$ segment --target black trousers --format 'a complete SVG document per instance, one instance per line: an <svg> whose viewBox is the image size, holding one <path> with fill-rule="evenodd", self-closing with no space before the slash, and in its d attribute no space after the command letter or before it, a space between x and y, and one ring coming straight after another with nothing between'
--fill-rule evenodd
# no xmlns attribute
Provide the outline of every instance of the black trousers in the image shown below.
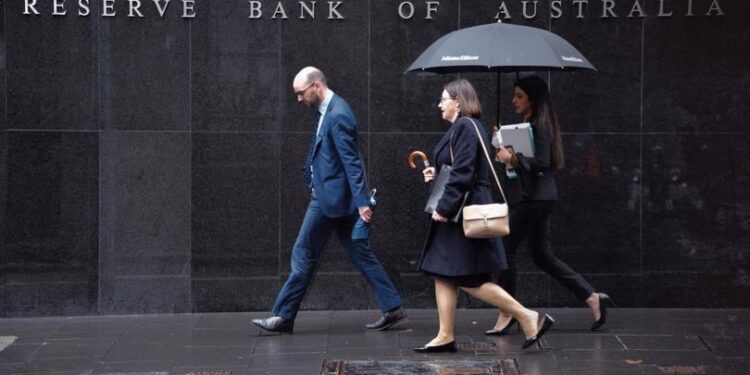
<svg viewBox="0 0 750 375"><path fill-rule="evenodd" d="M542 270L554 278L575 294L579 299L584 300L594 292L593 288L585 279L552 253L549 216L555 203L554 201L525 201L512 206L510 210L510 234L503 238L508 264L508 269L501 272L499 284L515 297L517 272L515 264L515 257L516 251L524 238L528 239L528 244L531 251L534 263Z"/></svg>

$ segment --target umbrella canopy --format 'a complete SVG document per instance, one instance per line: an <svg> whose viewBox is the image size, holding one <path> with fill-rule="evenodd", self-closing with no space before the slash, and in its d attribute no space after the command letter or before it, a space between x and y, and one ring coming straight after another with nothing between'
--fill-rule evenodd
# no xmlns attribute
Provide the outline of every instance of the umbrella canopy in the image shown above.
<svg viewBox="0 0 750 375"><path fill-rule="evenodd" d="M497 23L481 25L458 30L445 35L428 47L411 65L405 72L427 71L438 73L471 72L485 72L489 71L506 72L518 71L581 70L596 70L592 64L575 48L561 37L546 30L519 25Z"/></svg>

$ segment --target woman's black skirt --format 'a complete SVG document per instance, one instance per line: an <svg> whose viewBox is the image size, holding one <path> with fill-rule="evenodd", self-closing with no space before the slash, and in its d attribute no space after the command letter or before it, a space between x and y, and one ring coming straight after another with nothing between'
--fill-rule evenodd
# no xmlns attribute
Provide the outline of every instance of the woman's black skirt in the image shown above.
<svg viewBox="0 0 750 375"><path fill-rule="evenodd" d="M437 279L451 283L459 287L474 288L479 287L485 283L489 282L493 282L492 273L486 273L467 275L449 276L436 274L431 272L423 271L424 274L433 279Z"/></svg>

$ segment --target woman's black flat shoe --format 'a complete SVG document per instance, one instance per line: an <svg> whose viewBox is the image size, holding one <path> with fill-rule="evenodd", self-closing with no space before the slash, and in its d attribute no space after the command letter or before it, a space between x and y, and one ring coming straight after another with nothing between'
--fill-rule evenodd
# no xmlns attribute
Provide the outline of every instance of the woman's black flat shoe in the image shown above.
<svg viewBox="0 0 750 375"><path fill-rule="evenodd" d="M484 335L493 336L500 336L509 334L511 329L517 322L516 318L512 318L506 326L499 330L495 329L486 330Z"/></svg>
<svg viewBox="0 0 750 375"><path fill-rule="evenodd" d="M413 348L414 351L418 353L441 353L448 352L453 353L457 352L457 348L454 340L450 342L445 344L433 346L428 346L426 345L422 347Z"/></svg>
<svg viewBox="0 0 750 375"><path fill-rule="evenodd" d="M555 322L553 318L549 315L545 314L538 323L538 327L540 327L536 335L531 338L527 339L522 346L522 349L526 349L531 346L538 342L542 337L550 328Z"/></svg>
<svg viewBox="0 0 750 375"><path fill-rule="evenodd" d="M607 308L610 307L616 307L613 301L607 294L603 293L597 293L599 297L599 302L600 318L591 325L591 331L595 331L597 330L606 323L608 315Z"/></svg>

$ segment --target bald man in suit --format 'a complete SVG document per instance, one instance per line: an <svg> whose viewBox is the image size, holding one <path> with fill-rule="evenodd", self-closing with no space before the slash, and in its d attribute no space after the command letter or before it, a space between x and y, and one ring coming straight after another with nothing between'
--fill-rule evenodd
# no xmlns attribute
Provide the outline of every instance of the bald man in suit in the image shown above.
<svg viewBox="0 0 750 375"><path fill-rule="evenodd" d="M357 124L356 119L348 103L329 88L324 74L317 68L305 67L294 78L293 89L298 101L316 111L311 143L303 172L311 193L311 199L292 251L291 272L279 294L272 311L274 315L265 319L254 319L253 323L266 331L292 334L297 312L307 289L314 276L324 245L334 231L339 241L346 250L349 260L360 272L374 291L379 307L383 314L377 321L366 325L367 330L385 330L406 321L406 314L402 307L402 300L381 264L365 241L353 241L351 237L352 229L358 217L368 223L372 217L362 161L359 155Z"/></svg>

